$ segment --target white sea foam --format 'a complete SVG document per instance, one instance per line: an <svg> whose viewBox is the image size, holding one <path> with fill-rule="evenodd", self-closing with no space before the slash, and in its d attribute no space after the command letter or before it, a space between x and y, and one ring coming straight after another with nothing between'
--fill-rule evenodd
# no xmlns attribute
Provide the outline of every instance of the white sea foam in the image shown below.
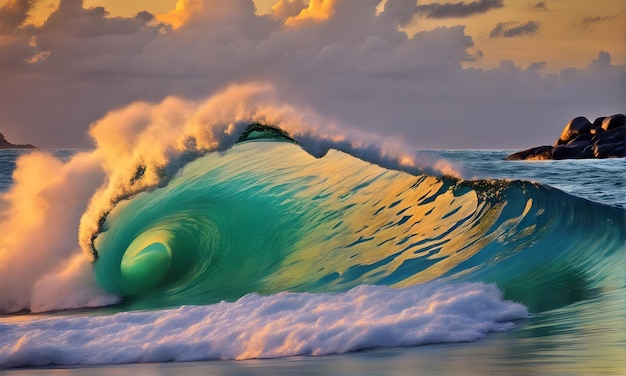
<svg viewBox="0 0 626 376"><path fill-rule="evenodd" d="M0 321L0 368L27 366L130 363L136 362L191 361L195 360L271 358L298 355L321 355L347 352L376 347L407 346L436 343L474 341L491 332L508 330L514 326L511 320L527 317L528 313L524 305L504 300L497 286L478 283L445 284L438 282L400 289L378 286L364 285L340 294L282 293L271 296L248 295L235 302L227 302L206 306L185 306L171 310L125 312L107 316L82 315L35 319L23 322Z"/></svg>

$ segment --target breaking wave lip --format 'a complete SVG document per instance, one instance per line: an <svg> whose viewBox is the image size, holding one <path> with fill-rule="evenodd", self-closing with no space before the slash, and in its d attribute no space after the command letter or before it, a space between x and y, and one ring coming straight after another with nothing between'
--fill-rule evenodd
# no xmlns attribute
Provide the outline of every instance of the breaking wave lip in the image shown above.
<svg viewBox="0 0 626 376"><path fill-rule="evenodd" d="M248 83L240 85L233 85L203 101L196 102L170 97L156 105L138 102L118 111L112 112L94 124L90 132L104 158L103 165L108 172L106 181L95 194L81 220L79 231L79 241L81 248L97 259L99 254L93 243L100 232L109 213L118 203L139 193L167 185L170 179L186 164L210 152L224 152L250 134L250 124L262 127L274 134L294 141L309 154L319 159L332 150L341 151L384 168L404 171L415 175L424 173L439 176L460 177L460 167L428 155L417 157L412 149L398 140L361 132L355 129L341 128L313 113L294 108L278 101L271 85L264 83Z"/></svg>
<svg viewBox="0 0 626 376"><path fill-rule="evenodd" d="M383 286L362 285L343 293L331 294L291 293L285 292L270 296L247 295L234 302L224 302L207 306L183 306L170 310L125 312L107 316L38 318L18 325L0 324L0 368L32 366L116 364L120 363L270 358L304 355L319 356L379 347L411 346L425 344L475 341L489 333L510 330L514 325L512 321L528 317L528 312L523 305L504 300L501 291L494 286L477 283L446 284L431 283L400 289L393 289Z"/></svg>
<svg viewBox="0 0 626 376"><path fill-rule="evenodd" d="M84 242L82 247L89 249L95 261L100 256L94 243L104 227L108 216L118 203L129 199L142 192L165 186L186 164L211 152L225 152L236 144L251 141L286 141L296 144L309 154L317 158L323 158L331 150L344 152L354 157L387 169L402 171L415 175L428 174L455 182L461 176L463 168L448 161L425 154L408 153L402 146L390 147L368 140L347 136L320 132L314 129L300 126L293 128L255 121L251 122L249 120L218 125L217 133L229 133L228 137L213 140L214 144L207 148L198 147L195 141L191 140L185 150L174 153L164 165L159 166L147 164L141 160L128 171L132 172L121 185L109 204L103 209L94 227L91 228L87 247ZM152 175L158 175L157 179L143 179L152 168ZM226 131L218 128L228 126Z"/></svg>

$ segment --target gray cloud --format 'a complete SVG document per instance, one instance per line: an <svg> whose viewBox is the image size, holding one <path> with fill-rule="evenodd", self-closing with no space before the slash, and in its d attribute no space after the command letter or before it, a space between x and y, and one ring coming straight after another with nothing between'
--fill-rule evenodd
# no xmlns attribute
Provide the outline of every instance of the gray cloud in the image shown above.
<svg viewBox="0 0 626 376"><path fill-rule="evenodd" d="M617 15L613 15L611 16L601 16L589 17L585 17L580 21L579 26L584 29L589 27L594 24L597 24L606 22L617 18Z"/></svg>
<svg viewBox="0 0 626 376"><path fill-rule="evenodd" d="M271 10L272 16L281 19L286 19L290 17L295 16L301 12L306 6L304 0L278 0L274 5Z"/></svg>
<svg viewBox="0 0 626 376"><path fill-rule="evenodd" d="M498 23L494 29L490 33L490 38L511 38L526 35L532 35L538 32L541 25L538 21L529 21L527 23L521 24L514 22L502 23Z"/></svg>
<svg viewBox="0 0 626 376"><path fill-rule="evenodd" d="M546 62L532 62L527 68L528 71L534 71L532 72L543 70L546 66Z"/></svg>
<svg viewBox="0 0 626 376"><path fill-rule="evenodd" d="M16 31L24 22L27 19L29 11L34 4L36 0L8 0L0 9L0 34L12 33Z"/></svg>
<svg viewBox="0 0 626 376"><path fill-rule="evenodd" d="M388 0L385 5L383 14L381 16L389 19L393 23L400 25L406 25L411 21L418 11L418 7L415 0Z"/></svg>
<svg viewBox="0 0 626 376"><path fill-rule="evenodd" d="M531 6L531 9L539 11L547 11L548 9L547 4L545 1L541 1L536 3Z"/></svg>
<svg viewBox="0 0 626 376"><path fill-rule="evenodd" d="M135 20L141 23L148 23L154 20L156 18L155 17L152 13L145 11L141 11L137 13L135 17Z"/></svg>
<svg viewBox="0 0 626 376"><path fill-rule="evenodd" d="M109 18L103 8L84 9L80 1L62 0L60 8L40 27L24 28L8 42L0 46L0 131L14 143L32 143L41 147L90 147L87 132L89 125L110 111L140 100L155 102L172 95L200 100L232 83L255 81L269 82L275 89L278 97L295 106L312 110L337 123L388 136L400 137L417 148L522 148L542 143L558 134L568 119L580 115L591 117L624 111L624 90L621 79L624 67L612 65L603 52L588 68L565 70L561 73L543 74L537 68L523 70L514 62L506 62L496 69L464 69L462 63L480 58L482 54L472 54L473 41L462 26L420 32L412 38L397 30L397 24L404 19L399 9L411 6L409 1L397 0L382 15L376 16L376 1L344 0L338 3L331 19L298 28L285 27L275 16L256 16L252 0L205 0L186 25L176 30L143 18Z"/></svg>
<svg viewBox="0 0 626 376"><path fill-rule="evenodd" d="M611 65L611 61L612 57L611 56L607 51L600 51L597 58L591 62L591 66L594 67L608 67Z"/></svg>
<svg viewBox="0 0 626 376"><path fill-rule="evenodd" d="M418 12L428 18L436 19L451 18L458 18L469 17L478 14L485 13L491 10L501 8L504 6L503 0L480 0L469 3L462 2L456 3L436 3L420 5L417 8Z"/></svg>

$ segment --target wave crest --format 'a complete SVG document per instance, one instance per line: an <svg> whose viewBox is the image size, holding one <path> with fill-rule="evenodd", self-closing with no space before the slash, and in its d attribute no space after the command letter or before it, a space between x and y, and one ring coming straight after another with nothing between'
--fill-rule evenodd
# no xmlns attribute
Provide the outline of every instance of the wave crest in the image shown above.
<svg viewBox="0 0 626 376"><path fill-rule="evenodd" d="M187 163L209 152L223 152L236 143L251 123L277 124L281 132L289 135L308 153L320 159L331 149L339 150L386 168L406 171L415 174L425 173L439 175L460 176L460 169L450 163L427 156L418 157L406 146L397 141L348 129L342 129L315 114L280 103L269 84L254 83L242 85L234 85L204 101L197 102L171 97L158 104L137 103L109 114L92 127L91 134L94 138L105 169L108 173L106 182L94 196L87 211L82 217L79 235L81 247L91 252L94 258L99 257L93 243L112 208L119 202L140 192L163 186Z"/></svg>

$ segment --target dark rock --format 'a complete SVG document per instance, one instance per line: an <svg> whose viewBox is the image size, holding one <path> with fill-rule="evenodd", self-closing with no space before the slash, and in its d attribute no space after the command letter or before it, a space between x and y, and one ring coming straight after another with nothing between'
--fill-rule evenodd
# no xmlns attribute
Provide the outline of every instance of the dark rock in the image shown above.
<svg viewBox="0 0 626 376"><path fill-rule="evenodd" d="M592 128L599 128L601 127L603 122L606 117L604 116L600 117L599 117L594 120Z"/></svg>
<svg viewBox="0 0 626 376"><path fill-rule="evenodd" d="M567 144L570 145L570 144L582 141L590 141L594 136L595 135L584 133L586 134L581 134L576 137L568 142Z"/></svg>
<svg viewBox="0 0 626 376"><path fill-rule="evenodd" d="M600 134L605 132L605 131L601 126L599 127L595 127L590 130L590 134L595 135Z"/></svg>
<svg viewBox="0 0 626 376"><path fill-rule="evenodd" d="M606 158L612 155L616 156L620 153L613 153L614 150L625 146L626 142L626 127L621 127L612 129L597 135L592 139L593 145L593 154L595 158Z"/></svg>
<svg viewBox="0 0 626 376"><path fill-rule="evenodd" d="M565 144L576 137L580 134L588 133L592 129L592 125L587 118L583 117L578 117L571 120L564 128L561 134L559 139L556 141L555 146Z"/></svg>
<svg viewBox="0 0 626 376"><path fill-rule="evenodd" d="M615 114L617 115L610 116L604 119L602 123L602 128L607 131L617 128L626 126L626 116L623 114Z"/></svg>
<svg viewBox="0 0 626 376"><path fill-rule="evenodd" d="M611 151L608 155L608 158L625 158L626 156L626 146L619 146Z"/></svg>
<svg viewBox="0 0 626 376"><path fill-rule="evenodd" d="M593 145L593 149L594 157L597 158L607 158L611 152L621 146L621 145L615 143L611 143L597 144L597 143Z"/></svg>
<svg viewBox="0 0 626 376"><path fill-rule="evenodd" d="M552 159L556 160L569 159L579 159L583 158L583 152L586 145L581 148L575 146L565 145L559 145L553 149L552 154Z"/></svg>
<svg viewBox="0 0 626 376"><path fill-rule="evenodd" d="M605 133L609 134L612 134L619 138L619 139L626 140L626 126L624 126L610 130Z"/></svg>
<svg viewBox="0 0 626 376"><path fill-rule="evenodd" d="M30 144L24 144L26 145L18 144L14 144L8 141L2 133L0 133L0 149L35 149L36 147Z"/></svg>
<svg viewBox="0 0 626 376"><path fill-rule="evenodd" d="M557 160L564 159L597 158L626 157L626 117L623 113L606 117L598 117L591 123L584 117L578 117L573 119L566 125L554 146L543 146L532 148L509 155L506 159L511 160L546 159L553 159Z"/></svg>
<svg viewBox="0 0 626 376"><path fill-rule="evenodd" d="M506 157L507 160L546 160L552 158L552 153L553 147L548 145L542 146L532 148L512 154Z"/></svg>
<svg viewBox="0 0 626 376"><path fill-rule="evenodd" d="M560 145L570 148L580 149L581 151L587 146L591 145L592 143L591 139L587 140L574 140L565 145Z"/></svg>
<svg viewBox="0 0 626 376"><path fill-rule="evenodd" d="M613 143L626 140L626 127L622 127L620 128L616 128L597 135L592 138L592 142L597 143L604 144L609 143Z"/></svg>

